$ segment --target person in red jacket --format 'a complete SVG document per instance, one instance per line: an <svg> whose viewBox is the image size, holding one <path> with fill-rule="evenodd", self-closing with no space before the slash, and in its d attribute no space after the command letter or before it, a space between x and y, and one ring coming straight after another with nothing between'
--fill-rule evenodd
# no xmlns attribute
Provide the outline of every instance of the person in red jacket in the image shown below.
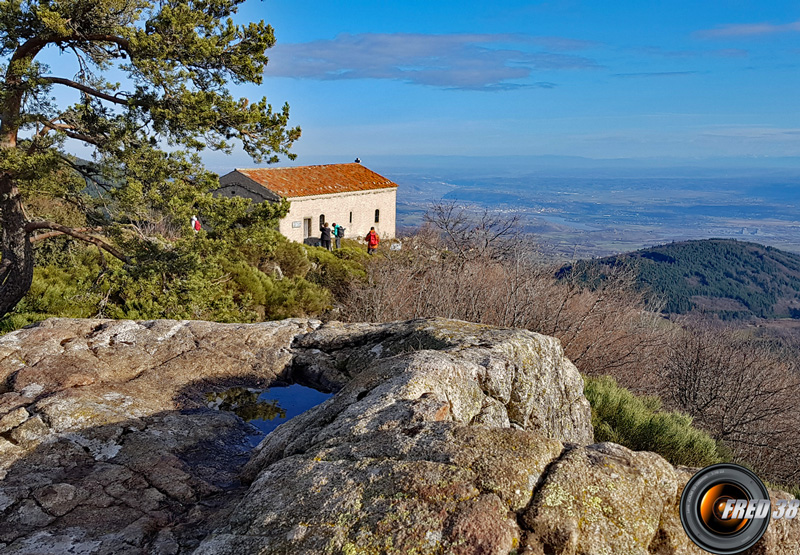
<svg viewBox="0 0 800 555"><path fill-rule="evenodd" d="M370 231L365 238L365 240L367 243L368 250L368 254L372 254L376 251L379 244L380 240L376 232L374 227L371 227Z"/></svg>

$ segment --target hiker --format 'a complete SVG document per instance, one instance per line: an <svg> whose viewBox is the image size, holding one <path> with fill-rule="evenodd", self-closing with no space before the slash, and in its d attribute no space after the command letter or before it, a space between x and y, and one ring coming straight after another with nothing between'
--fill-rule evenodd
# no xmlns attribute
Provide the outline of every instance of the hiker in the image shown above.
<svg viewBox="0 0 800 555"><path fill-rule="evenodd" d="M327 250L331 251L331 231L332 231L327 222L324 222L324 224L320 226L321 235L320 239L322 247L327 249Z"/></svg>
<svg viewBox="0 0 800 555"><path fill-rule="evenodd" d="M201 224L197 216L194 214L191 218L190 223L192 229L193 229L194 233L198 233L199 232L201 228Z"/></svg>
<svg viewBox="0 0 800 555"><path fill-rule="evenodd" d="M379 244L380 240L376 232L374 227L371 227L369 232L365 238L365 240L367 243L368 250L368 254L372 255L376 251Z"/></svg>
<svg viewBox="0 0 800 555"><path fill-rule="evenodd" d="M345 236L345 232L346 228L337 224L333 223L332 227L333 231L333 235L335 239L335 243L336 249L341 249L341 239Z"/></svg>

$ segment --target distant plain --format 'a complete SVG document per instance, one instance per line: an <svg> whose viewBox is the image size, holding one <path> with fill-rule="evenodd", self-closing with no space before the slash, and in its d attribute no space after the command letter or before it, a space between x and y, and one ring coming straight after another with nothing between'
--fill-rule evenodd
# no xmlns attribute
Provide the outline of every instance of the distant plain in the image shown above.
<svg viewBox="0 0 800 555"><path fill-rule="evenodd" d="M590 258L625 252L673 241L708 238L737 238L800 253L800 169L654 168L608 168L552 169L533 171L498 171L492 176L492 170L423 169L419 170L404 168L384 172L398 184L398 229L403 230L419 226L427 209L436 201L454 202L509 215L518 215L524 228L547 255L569 259Z"/></svg>

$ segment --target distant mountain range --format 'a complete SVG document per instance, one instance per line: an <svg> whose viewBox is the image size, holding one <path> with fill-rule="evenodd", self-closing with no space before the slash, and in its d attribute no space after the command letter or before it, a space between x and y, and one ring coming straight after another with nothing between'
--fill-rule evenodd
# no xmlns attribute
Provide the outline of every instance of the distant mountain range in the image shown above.
<svg viewBox="0 0 800 555"><path fill-rule="evenodd" d="M800 255L754 243L727 239L709 239L678 242L608 257L578 262L574 267L566 266L560 271L561 275L573 269L586 279L607 274L610 268L619 265L631 266L635 269L639 285L665 303L663 312L683 314L694 312L714 313L723 319L778 318L800 318Z"/></svg>

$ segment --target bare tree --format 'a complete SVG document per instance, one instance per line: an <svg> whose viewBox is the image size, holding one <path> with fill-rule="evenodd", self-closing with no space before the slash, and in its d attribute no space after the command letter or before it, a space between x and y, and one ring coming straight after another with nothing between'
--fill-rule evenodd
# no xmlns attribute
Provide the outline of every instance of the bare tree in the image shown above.
<svg viewBox="0 0 800 555"><path fill-rule="evenodd" d="M424 220L430 227L439 231L446 247L457 253L460 259L467 260L488 256L495 259L504 257L515 251L523 237L518 215L507 215L494 213L485 208L478 208L451 202L437 202L425 213Z"/></svg>
<svg viewBox="0 0 800 555"><path fill-rule="evenodd" d="M647 390L647 373L643 371L667 342L659 315L645 309L643 295L635 290L632 272L620 269L592 288L577 278L556 279L556 268L543 263L531 238L521 235L515 218L505 218L447 203L433 206L427 217L429 223L420 233L405 240L403 250L372 261L367 285L353 289L343 301L342 315L347 319L378 321L424 317L445 317L499 326L524 328L560 338L568 355L582 371L592 374L613 373L624 386Z"/></svg>
<svg viewBox="0 0 800 555"><path fill-rule="evenodd" d="M727 330L696 323L684 330L674 343L664 364L661 396L669 405L692 416L695 423L731 449L736 456L754 465L771 479L794 482L800 477L796 461L800 453L800 419L796 414L799 381L795 361L766 341L746 337L742 330Z"/></svg>
<svg viewBox="0 0 800 555"><path fill-rule="evenodd" d="M570 274L555 280L552 274L542 277L538 304L534 308L535 320L527 323L527 328L560 338L567 355L582 372L591 375L612 374L621 385L642 392L652 392L652 362L659 359L669 343L670 330L658 312L658 303L646 305L645 295L636 285L634 272L631 268L618 267L606 272L601 280L591 276Z"/></svg>

